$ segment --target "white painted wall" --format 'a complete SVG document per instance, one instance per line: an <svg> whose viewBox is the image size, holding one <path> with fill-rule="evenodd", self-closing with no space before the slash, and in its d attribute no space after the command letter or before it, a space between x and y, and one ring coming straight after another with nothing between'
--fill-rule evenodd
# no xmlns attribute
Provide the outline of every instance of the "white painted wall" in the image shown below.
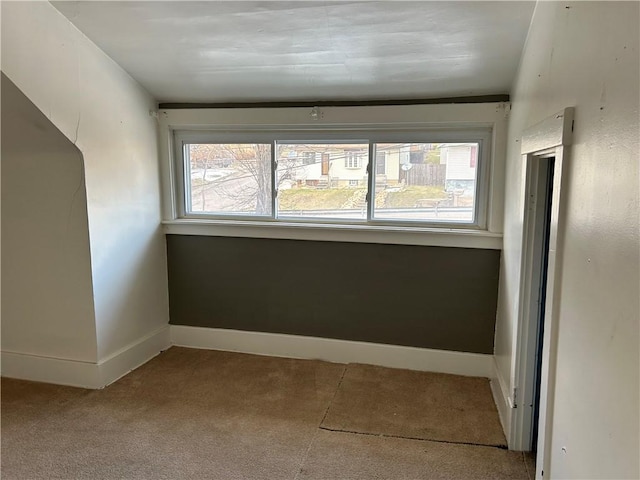
<svg viewBox="0 0 640 480"><path fill-rule="evenodd" d="M84 168L82 154L4 75L1 82L2 94L2 275L4 287L2 294L2 351L88 362L95 361L97 349L92 284Z"/></svg>
<svg viewBox="0 0 640 480"><path fill-rule="evenodd" d="M165 246L160 226L160 201L156 122L148 113L156 106L151 96L124 71L81 33L48 2L2 2L2 70L47 117L77 146L84 156L97 340L97 361L101 360L168 324L168 303Z"/></svg>
<svg viewBox="0 0 640 480"><path fill-rule="evenodd" d="M551 438L551 471L544 474L544 478L635 478L639 477L639 294L639 156L639 3L589 2L538 2L513 92L507 155L504 244L496 336L496 363L509 391L513 386L513 349L519 299L518 292L523 219L522 162L519 143L523 130L566 107L575 106L574 144L568 162L565 204L560 209L564 219L561 265L561 302L560 306L557 369Z"/></svg>

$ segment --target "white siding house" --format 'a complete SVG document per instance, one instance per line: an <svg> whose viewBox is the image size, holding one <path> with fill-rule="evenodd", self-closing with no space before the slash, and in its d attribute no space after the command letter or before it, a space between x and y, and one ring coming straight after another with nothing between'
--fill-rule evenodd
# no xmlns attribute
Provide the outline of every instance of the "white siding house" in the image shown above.
<svg viewBox="0 0 640 480"><path fill-rule="evenodd" d="M294 149L284 154L279 161L282 169L288 171L287 175L291 180L299 185L304 184L309 186L332 187L364 187L367 183L367 171L368 155L366 148L337 144L327 148L323 145L317 147L318 151L311 150L308 145L299 145ZM401 155L399 147L378 152L376 158L376 175L378 183L395 183L399 182L400 160Z"/></svg>
<svg viewBox="0 0 640 480"><path fill-rule="evenodd" d="M458 190L459 191L464 190L465 194L469 195L473 195L475 189L477 157L478 145L474 143L464 143L462 144L446 144L441 147L441 152L440 163L446 165L445 184L446 191Z"/></svg>

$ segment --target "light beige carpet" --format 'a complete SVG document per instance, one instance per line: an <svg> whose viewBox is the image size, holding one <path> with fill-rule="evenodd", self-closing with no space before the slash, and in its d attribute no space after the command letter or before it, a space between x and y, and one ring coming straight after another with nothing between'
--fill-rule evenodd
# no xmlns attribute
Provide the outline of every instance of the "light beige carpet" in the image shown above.
<svg viewBox="0 0 640 480"><path fill-rule="evenodd" d="M506 440L503 433L487 379L377 367L365 365L349 364L322 427L331 430L362 433L381 434L406 438L506 447Z"/></svg>
<svg viewBox="0 0 640 480"><path fill-rule="evenodd" d="M92 391L6 379L2 379L1 474L3 479L204 479L388 478L393 479L426 478L528 478L521 454L487 446L468 446L427 441L327 431L320 428L334 398L345 393L337 392L342 377L347 378L346 365L179 348L174 347L104 390Z"/></svg>
<svg viewBox="0 0 640 480"><path fill-rule="evenodd" d="M325 479L329 478L368 479L504 479L527 478L521 454L501 449L482 446L452 444L368 435L357 435L323 431L318 436L302 468L299 479Z"/></svg>

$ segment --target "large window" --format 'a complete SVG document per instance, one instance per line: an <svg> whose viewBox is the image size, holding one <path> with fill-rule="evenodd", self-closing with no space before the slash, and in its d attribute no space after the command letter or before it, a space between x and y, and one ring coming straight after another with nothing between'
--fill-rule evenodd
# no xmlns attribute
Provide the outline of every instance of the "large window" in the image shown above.
<svg viewBox="0 0 640 480"><path fill-rule="evenodd" d="M175 135L177 159L179 216L183 218L242 219L248 218L306 223L450 226L460 228L483 228L486 208L486 191L483 172L489 137L488 131L427 132L317 132L312 135L299 132L200 132L178 131Z"/></svg>

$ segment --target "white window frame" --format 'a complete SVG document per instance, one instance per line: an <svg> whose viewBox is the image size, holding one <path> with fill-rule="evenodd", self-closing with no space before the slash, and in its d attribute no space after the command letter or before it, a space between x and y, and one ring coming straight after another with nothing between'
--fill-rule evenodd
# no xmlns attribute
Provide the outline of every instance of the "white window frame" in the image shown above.
<svg viewBox="0 0 640 480"><path fill-rule="evenodd" d="M442 130L424 130L386 129L378 131L356 131L326 130L311 132L290 129L286 131L274 130L255 131L241 130L235 132L212 130L178 130L174 132L175 166L179 218L184 219L219 220L230 219L281 222L277 215L277 192L275 181L277 166L275 151L278 144L305 143L324 143L328 144L340 142L369 145L369 157L373 155L375 145L383 143L405 143L409 144L424 143L475 143L479 144L478 155L473 222L450 222L422 220L418 221L384 220L375 218L373 202L368 202L367 217L362 220L343 220L308 218L295 219L295 223L358 224L437 228L453 228L471 230L482 230L486 228L486 195L488 184L488 173L483 160L489 157L490 147L490 131L486 129L451 129ZM185 144L272 144L272 160L271 169L272 211L271 216L250 215L239 213L226 214L210 212L192 212L189 207L190 200L186 158L183 153ZM363 169L361 161L366 152L346 149L345 152L352 152L359 165L348 169ZM373 197L375 188L369 178L367 198ZM349 158L345 156L345 166ZM373 161L369 158L368 163Z"/></svg>
<svg viewBox="0 0 640 480"><path fill-rule="evenodd" d="M361 107L226 109L180 109L159 111L161 168L164 193L163 200L164 231L168 234L186 234L385 243L500 249L502 245L501 231L503 186L507 103L492 104ZM184 203L183 170L180 149L175 140L177 135L180 139L190 137L190 143L266 143L276 139L284 143L295 142L363 141L370 146L368 163L372 166L373 144L397 142L418 143L441 143L471 141L480 143L475 224L386 221L372 220L370 205L367 221L341 222L319 219L295 221L242 216L186 215ZM373 177L369 175L369 191L374 192Z"/></svg>
<svg viewBox="0 0 640 480"><path fill-rule="evenodd" d="M365 154L366 153L353 150L345 150L345 156L344 165L346 169L362 169L362 159Z"/></svg>

